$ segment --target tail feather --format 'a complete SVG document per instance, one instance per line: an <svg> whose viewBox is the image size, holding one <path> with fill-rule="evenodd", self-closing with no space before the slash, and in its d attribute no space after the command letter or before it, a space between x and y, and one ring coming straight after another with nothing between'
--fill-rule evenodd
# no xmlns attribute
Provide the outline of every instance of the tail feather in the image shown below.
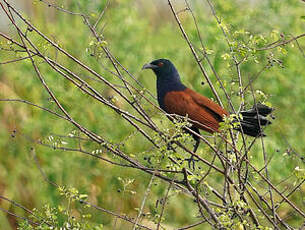
<svg viewBox="0 0 305 230"><path fill-rule="evenodd" d="M255 105L254 105L252 109L246 111L242 111L241 114L244 116L256 116L258 112L259 115L266 116L270 114L273 110L273 108L271 108L265 105L259 103Z"/></svg>
<svg viewBox="0 0 305 230"><path fill-rule="evenodd" d="M241 121L241 128L238 129L244 133L244 134L255 137L258 136L264 136L264 135L256 124L248 123L250 122Z"/></svg>
<svg viewBox="0 0 305 230"><path fill-rule="evenodd" d="M255 104L252 109L246 111L242 111L241 113L243 118L240 122L241 126L239 129L241 131L245 134L254 137L265 136L262 129L264 127L271 124L271 121L268 120L267 117L273 110L273 108L271 108L265 105L261 104Z"/></svg>
<svg viewBox="0 0 305 230"><path fill-rule="evenodd" d="M250 123L255 123L259 124L260 123L260 125L265 126L271 124L272 122L270 121L265 117L261 115L257 116L252 116L254 117L247 116L243 116L243 121L246 121ZM258 122L259 119L259 123Z"/></svg>

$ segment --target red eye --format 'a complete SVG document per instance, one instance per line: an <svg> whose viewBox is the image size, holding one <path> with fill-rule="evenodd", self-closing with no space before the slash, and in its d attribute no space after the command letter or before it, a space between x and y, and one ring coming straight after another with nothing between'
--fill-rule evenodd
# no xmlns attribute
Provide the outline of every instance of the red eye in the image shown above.
<svg viewBox="0 0 305 230"><path fill-rule="evenodd" d="M160 67L161 67L165 64L163 62L159 62L157 65Z"/></svg>

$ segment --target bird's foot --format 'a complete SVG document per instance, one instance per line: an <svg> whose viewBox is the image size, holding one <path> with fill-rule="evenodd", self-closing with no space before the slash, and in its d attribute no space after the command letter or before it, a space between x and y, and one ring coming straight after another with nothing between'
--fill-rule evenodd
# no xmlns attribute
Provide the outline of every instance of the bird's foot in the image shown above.
<svg viewBox="0 0 305 230"><path fill-rule="evenodd" d="M195 170L195 162L196 162L200 161L198 159L194 159L194 158L193 154L190 158L187 158L183 160L188 162L188 167L191 169Z"/></svg>

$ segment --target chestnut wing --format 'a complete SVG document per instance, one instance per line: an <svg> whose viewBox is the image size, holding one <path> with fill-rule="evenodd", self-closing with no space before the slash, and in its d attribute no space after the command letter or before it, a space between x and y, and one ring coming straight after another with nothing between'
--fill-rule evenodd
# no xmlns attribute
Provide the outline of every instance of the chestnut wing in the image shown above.
<svg viewBox="0 0 305 230"><path fill-rule="evenodd" d="M196 98L194 99L193 95L188 93L189 88L183 91L172 91L167 93L164 98L165 111L170 114L176 114L182 116L188 116L193 122L192 122L195 127L205 130L211 133L218 131L219 125L219 118L215 116L214 110L207 107L207 102L204 106L197 102Z"/></svg>

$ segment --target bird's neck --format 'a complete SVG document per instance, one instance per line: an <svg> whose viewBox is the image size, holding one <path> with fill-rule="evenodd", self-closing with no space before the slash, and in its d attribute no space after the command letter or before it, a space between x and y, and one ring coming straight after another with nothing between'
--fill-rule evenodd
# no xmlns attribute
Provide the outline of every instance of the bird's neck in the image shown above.
<svg viewBox="0 0 305 230"><path fill-rule="evenodd" d="M164 100L165 96L168 92L177 91L182 91L186 89L186 86L183 85L180 80L180 77L177 71L176 71L170 75L164 76L157 76L157 92L158 102L161 108L161 109L166 110L164 104Z"/></svg>

